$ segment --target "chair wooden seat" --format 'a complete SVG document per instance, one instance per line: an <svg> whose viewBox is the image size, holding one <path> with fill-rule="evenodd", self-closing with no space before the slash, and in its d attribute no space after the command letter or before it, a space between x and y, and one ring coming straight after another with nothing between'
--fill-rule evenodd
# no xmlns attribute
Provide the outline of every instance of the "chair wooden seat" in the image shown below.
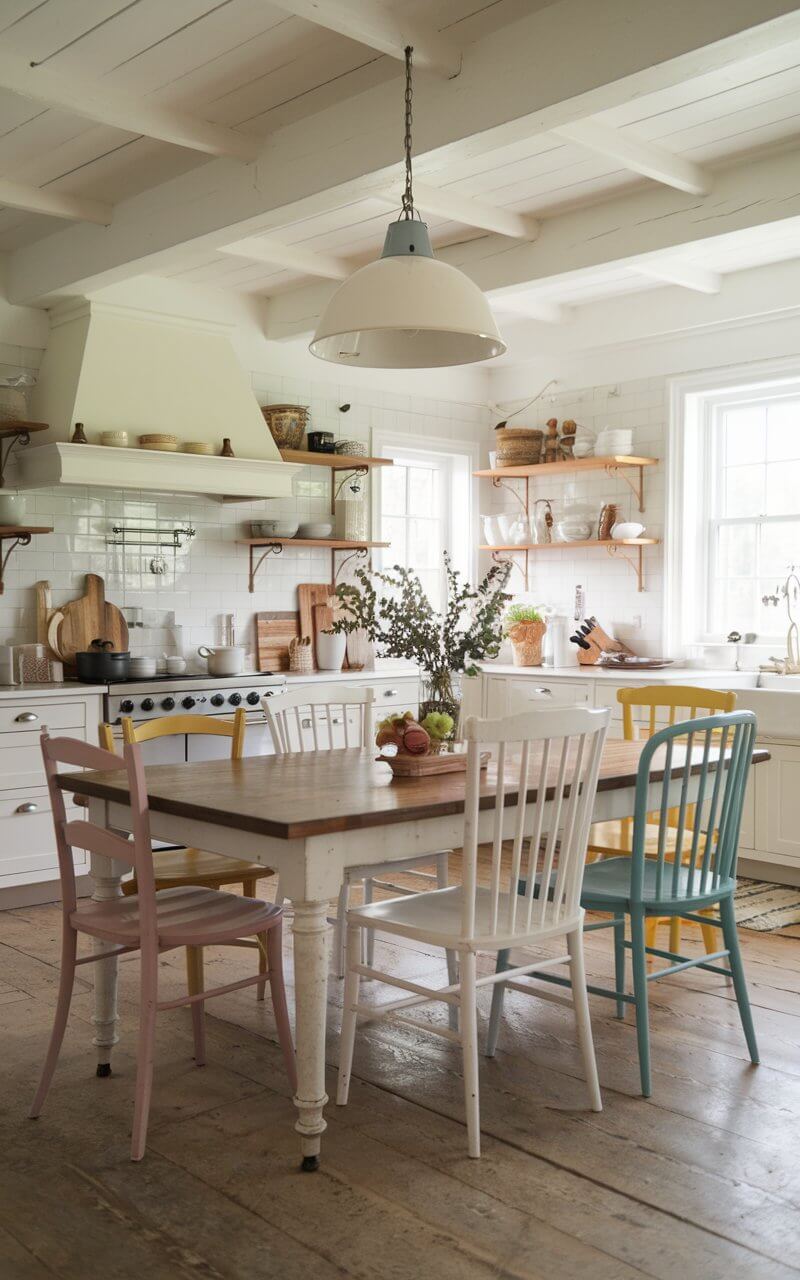
<svg viewBox="0 0 800 1280"><path fill-rule="evenodd" d="M157 890L182 885L193 885L213 889L235 883L251 884L260 878L274 875L272 869L244 860L235 860L198 848L180 848L155 851L153 857L154 876ZM135 878L123 882L122 889L125 896L135 894L137 890Z"/></svg>
<svg viewBox="0 0 800 1280"><path fill-rule="evenodd" d="M204 887L180 886L161 890L155 893L157 935L160 948L221 943L269 930L281 914L281 907ZM138 944L141 933L139 899L136 895L105 901L92 901L81 905L69 916L72 927L93 936L113 940L127 945Z"/></svg>
<svg viewBox="0 0 800 1280"><path fill-rule="evenodd" d="M509 895L500 893L497 897L497 919L500 923L493 928L494 896L490 888L476 887L474 936L471 940L462 940L462 922L464 906L464 889L459 885L442 889L376 902L366 906L349 909L347 918L349 923L430 942L440 947L478 951L486 947L495 949L504 942L502 923L509 918ZM583 925L580 911L571 922L561 913L556 921L556 908L549 902L544 906L537 930L537 942L547 937L550 932L562 934L570 928L580 929ZM513 941L514 932L511 928L508 941Z"/></svg>

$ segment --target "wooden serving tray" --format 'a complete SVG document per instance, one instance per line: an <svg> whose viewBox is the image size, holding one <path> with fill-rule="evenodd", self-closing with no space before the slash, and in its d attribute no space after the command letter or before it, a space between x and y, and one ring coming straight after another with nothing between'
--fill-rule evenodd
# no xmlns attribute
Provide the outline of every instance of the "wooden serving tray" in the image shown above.
<svg viewBox="0 0 800 1280"><path fill-rule="evenodd" d="M404 754L394 756L380 755L376 757L377 761L389 764L395 777L419 777L460 771L465 773L467 766L467 753L462 751L453 753L445 752L419 756ZM481 769L487 768L491 752L482 752L481 757Z"/></svg>

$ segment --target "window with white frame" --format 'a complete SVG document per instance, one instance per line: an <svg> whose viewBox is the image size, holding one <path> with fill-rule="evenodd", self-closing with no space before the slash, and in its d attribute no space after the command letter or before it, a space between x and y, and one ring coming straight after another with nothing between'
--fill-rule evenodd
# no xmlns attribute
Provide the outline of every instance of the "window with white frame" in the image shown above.
<svg viewBox="0 0 800 1280"><path fill-rule="evenodd" d="M686 644L723 642L730 632L753 633L760 644L780 639L783 618L768 600L785 577L789 563L800 560L800 375L794 378L688 391L674 408L669 536L672 542L666 610L674 610L671 641Z"/></svg>
<svg viewBox="0 0 800 1280"><path fill-rule="evenodd" d="M377 552L373 558L377 568L399 565L412 569L417 573L434 610L442 610L446 596L444 552L449 552L455 567L468 576L473 573L474 557L471 508L472 472L477 464L477 457L469 446L455 449L447 442L374 432L373 449L377 456L392 457L393 465L374 469L373 510L373 529L375 540L389 542L391 547Z"/></svg>

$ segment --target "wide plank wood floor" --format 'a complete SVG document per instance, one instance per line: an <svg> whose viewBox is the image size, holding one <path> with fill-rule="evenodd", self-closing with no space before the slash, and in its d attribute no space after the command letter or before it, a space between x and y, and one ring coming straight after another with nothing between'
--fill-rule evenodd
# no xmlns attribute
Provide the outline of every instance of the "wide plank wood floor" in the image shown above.
<svg viewBox="0 0 800 1280"><path fill-rule="evenodd" d="M290 1093L284 1078L270 1004L257 1005L252 989L220 998L208 1007L208 1066L194 1069L188 1011L160 1014L156 1079L148 1154L138 1167L127 1159L133 1092L138 960L121 961L121 1035L110 1080L93 1076L90 973L79 972L71 1022L48 1106L39 1122L24 1119L46 1044L56 991L60 920L57 906L42 906L0 914L0 1142L0 1275L6 1280L77 1280L94 1275L114 1280L237 1280L241 1277L487 1280L510 1276L526 1280L623 1279L781 1280L800 1276L800 953L795 930L770 935L741 932L763 1062L750 1067L731 990L721 978L694 970L651 987L655 1096L639 1098L634 1025L614 1019L609 1001L590 999L605 1110L588 1112L569 1010L510 992L497 1057L480 1065L484 1158L468 1160L462 1116L460 1059L456 1047L412 1029L370 1023L359 1032L350 1105L329 1108L322 1170L313 1176L299 1174ZM443 957L422 945L379 943L379 956L407 977L446 980ZM253 953L222 947L207 954L208 979L215 985L248 973ZM612 966L609 934L587 935L589 979L609 981ZM329 990L328 1090L333 1095L342 984L332 977ZM184 989L183 956L174 952L161 961L161 991L165 998ZM687 932L686 951L699 945ZM291 987L291 947L285 955Z"/></svg>

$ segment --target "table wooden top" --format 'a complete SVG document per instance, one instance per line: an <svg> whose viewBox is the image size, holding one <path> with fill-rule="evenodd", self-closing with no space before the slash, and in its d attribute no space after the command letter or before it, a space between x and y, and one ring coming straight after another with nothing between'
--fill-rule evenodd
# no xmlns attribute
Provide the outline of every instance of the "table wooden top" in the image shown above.
<svg viewBox="0 0 800 1280"><path fill-rule="evenodd" d="M464 813L465 773L394 779L387 764L376 762L374 749L348 749L288 755L256 756L237 761L219 760L146 767L150 810L289 840L311 836ZM638 763L644 743L607 740L602 757L598 790L604 791L635 786ZM125 773L89 771L59 775L59 785L65 790L124 804L129 800ZM495 808L496 770L492 762L482 776L481 808ZM516 804L519 774L509 767L506 805ZM679 778L685 767L676 749L673 761L672 777ZM769 760L769 752L757 748L753 762ZM663 779L663 769L653 768L652 781ZM698 752L691 772L699 772L702 753ZM536 797L533 785L527 794L530 801ZM533 764L530 777L538 776Z"/></svg>

